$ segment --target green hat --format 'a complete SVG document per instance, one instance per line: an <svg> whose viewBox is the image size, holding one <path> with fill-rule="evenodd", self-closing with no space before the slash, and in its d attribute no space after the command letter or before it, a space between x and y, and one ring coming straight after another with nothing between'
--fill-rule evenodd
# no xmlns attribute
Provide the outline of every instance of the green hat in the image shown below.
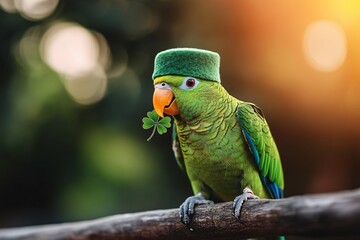
<svg viewBox="0 0 360 240"><path fill-rule="evenodd" d="M219 71L220 63L220 58L219 54L211 51L193 48L175 48L173 49L166 50L157 54L155 58L155 64L154 71L152 77L154 79L157 77L167 75L176 75L196 77L207 80L215 81L221 83Z"/></svg>

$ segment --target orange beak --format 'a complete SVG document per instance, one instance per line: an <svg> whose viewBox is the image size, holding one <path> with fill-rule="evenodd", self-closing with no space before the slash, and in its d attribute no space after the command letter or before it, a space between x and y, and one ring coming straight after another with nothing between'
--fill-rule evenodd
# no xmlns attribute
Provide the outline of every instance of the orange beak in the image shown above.
<svg viewBox="0 0 360 240"><path fill-rule="evenodd" d="M175 115L179 114L179 110L177 106L173 92L169 89L155 88L154 94L153 97L153 105L156 112L159 116L163 118L164 117L164 113L170 115Z"/></svg>

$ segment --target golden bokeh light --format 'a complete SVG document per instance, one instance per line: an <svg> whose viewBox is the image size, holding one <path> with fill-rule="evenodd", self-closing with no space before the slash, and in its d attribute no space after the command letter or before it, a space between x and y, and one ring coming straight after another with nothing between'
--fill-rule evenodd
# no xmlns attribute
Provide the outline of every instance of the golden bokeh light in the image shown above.
<svg viewBox="0 0 360 240"><path fill-rule="evenodd" d="M66 90L75 101L81 104L91 104L100 100L105 94L107 86L107 77L104 70L110 65L110 51L107 43L104 37L99 33L93 32L75 23L66 23L62 22L51 26L44 35L41 41L40 48L41 56L48 65L63 77Z"/></svg>
<svg viewBox="0 0 360 240"><path fill-rule="evenodd" d="M38 46L40 40L41 34L40 28L38 27L32 27L27 30L19 41L17 45L15 45L14 52L14 56L15 56L18 63L24 66L26 66L36 68L39 59Z"/></svg>
<svg viewBox="0 0 360 240"><path fill-rule="evenodd" d="M78 103L86 105L94 103L100 100L105 95L107 86L107 79L105 74L102 69L98 69L98 71L95 71L90 74L75 78L64 78L64 84L66 89L73 99Z"/></svg>
<svg viewBox="0 0 360 240"><path fill-rule="evenodd" d="M43 56L46 62L56 71L64 75L74 77L83 75L95 68L98 64L99 52L99 46L93 35L86 29L78 25L71 23L60 23L51 27L44 36L42 42L42 46Z"/></svg>
<svg viewBox="0 0 360 240"><path fill-rule="evenodd" d="M327 20L319 20L308 25L307 29L305 31L303 42L303 48L305 57L309 65L315 69L319 71L329 72L334 71L340 68L344 61L347 53L346 36L343 30L340 25L335 22Z"/></svg>
<svg viewBox="0 0 360 240"><path fill-rule="evenodd" d="M14 0L15 6L16 8L23 17L29 20L39 20L49 16L50 14L54 12L59 2L59 0Z"/></svg>
<svg viewBox="0 0 360 240"><path fill-rule="evenodd" d="M14 0L0 0L0 6L4 11L9 13L13 13L17 12L17 10L15 6Z"/></svg>

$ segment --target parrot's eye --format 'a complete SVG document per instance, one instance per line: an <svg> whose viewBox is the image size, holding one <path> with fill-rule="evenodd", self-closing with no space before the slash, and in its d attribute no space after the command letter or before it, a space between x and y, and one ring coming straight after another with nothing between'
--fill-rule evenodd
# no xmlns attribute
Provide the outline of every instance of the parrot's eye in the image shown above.
<svg viewBox="0 0 360 240"><path fill-rule="evenodd" d="M192 78L190 78L186 80L186 86L190 88L194 87L195 83L195 80Z"/></svg>
<svg viewBox="0 0 360 240"><path fill-rule="evenodd" d="M186 77L180 87L182 89L189 90L195 88L199 83L200 82L196 79L191 77L187 77L187 79Z"/></svg>

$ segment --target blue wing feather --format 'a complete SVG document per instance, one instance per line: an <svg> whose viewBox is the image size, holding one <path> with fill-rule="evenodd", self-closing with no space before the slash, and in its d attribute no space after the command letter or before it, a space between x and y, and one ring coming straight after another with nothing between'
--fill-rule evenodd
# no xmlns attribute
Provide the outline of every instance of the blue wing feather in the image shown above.
<svg viewBox="0 0 360 240"><path fill-rule="evenodd" d="M248 132L244 129L242 129L243 133L250 148L251 152L253 155L257 165L258 167L260 163L260 157L258 152L253 141L252 140Z"/></svg>
<svg viewBox="0 0 360 240"><path fill-rule="evenodd" d="M272 198L276 199L283 198L284 196L283 190L274 182L270 181L270 179L266 176L261 176L261 179L264 185L270 194L271 194ZM250 135L247 130L242 127L243 134L249 147L257 165L258 167L260 163L260 156L258 151Z"/></svg>
<svg viewBox="0 0 360 240"><path fill-rule="evenodd" d="M277 176L283 178L282 173L280 159L276 147L273 149L266 148L264 140L265 138L269 139L272 138L266 122L264 116L259 108L254 105L250 103L243 103L239 106L238 113L238 119L239 119L242 132L256 163L258 167L261 180L264 185L270 194L272 198L278 199L284 197L284 192L282 188L277 184L276 177L277 173L281 175ZM249 124L253 124L260 121L257 120L261 120L261 124L257 125L258 129L257 132L249 132L248 128ZM274 167L276 164L280 164L280 171L275 174Z"/></svg>
<svg viewBox="0 0 360 240"><path fill-rule="evenodd" d="M261 176L261 179L264 185L267 189L268 191L274 199L279 199L284 197L284 191L274 182L270 181L268 177L264 176ZM257 165L258 167L260 163L260 156L258 151L250 135L247 130L242 127L242 131L248 145L254 158ZM285 236L281 236L280 235L279 240L285 240Z"/></svg>

